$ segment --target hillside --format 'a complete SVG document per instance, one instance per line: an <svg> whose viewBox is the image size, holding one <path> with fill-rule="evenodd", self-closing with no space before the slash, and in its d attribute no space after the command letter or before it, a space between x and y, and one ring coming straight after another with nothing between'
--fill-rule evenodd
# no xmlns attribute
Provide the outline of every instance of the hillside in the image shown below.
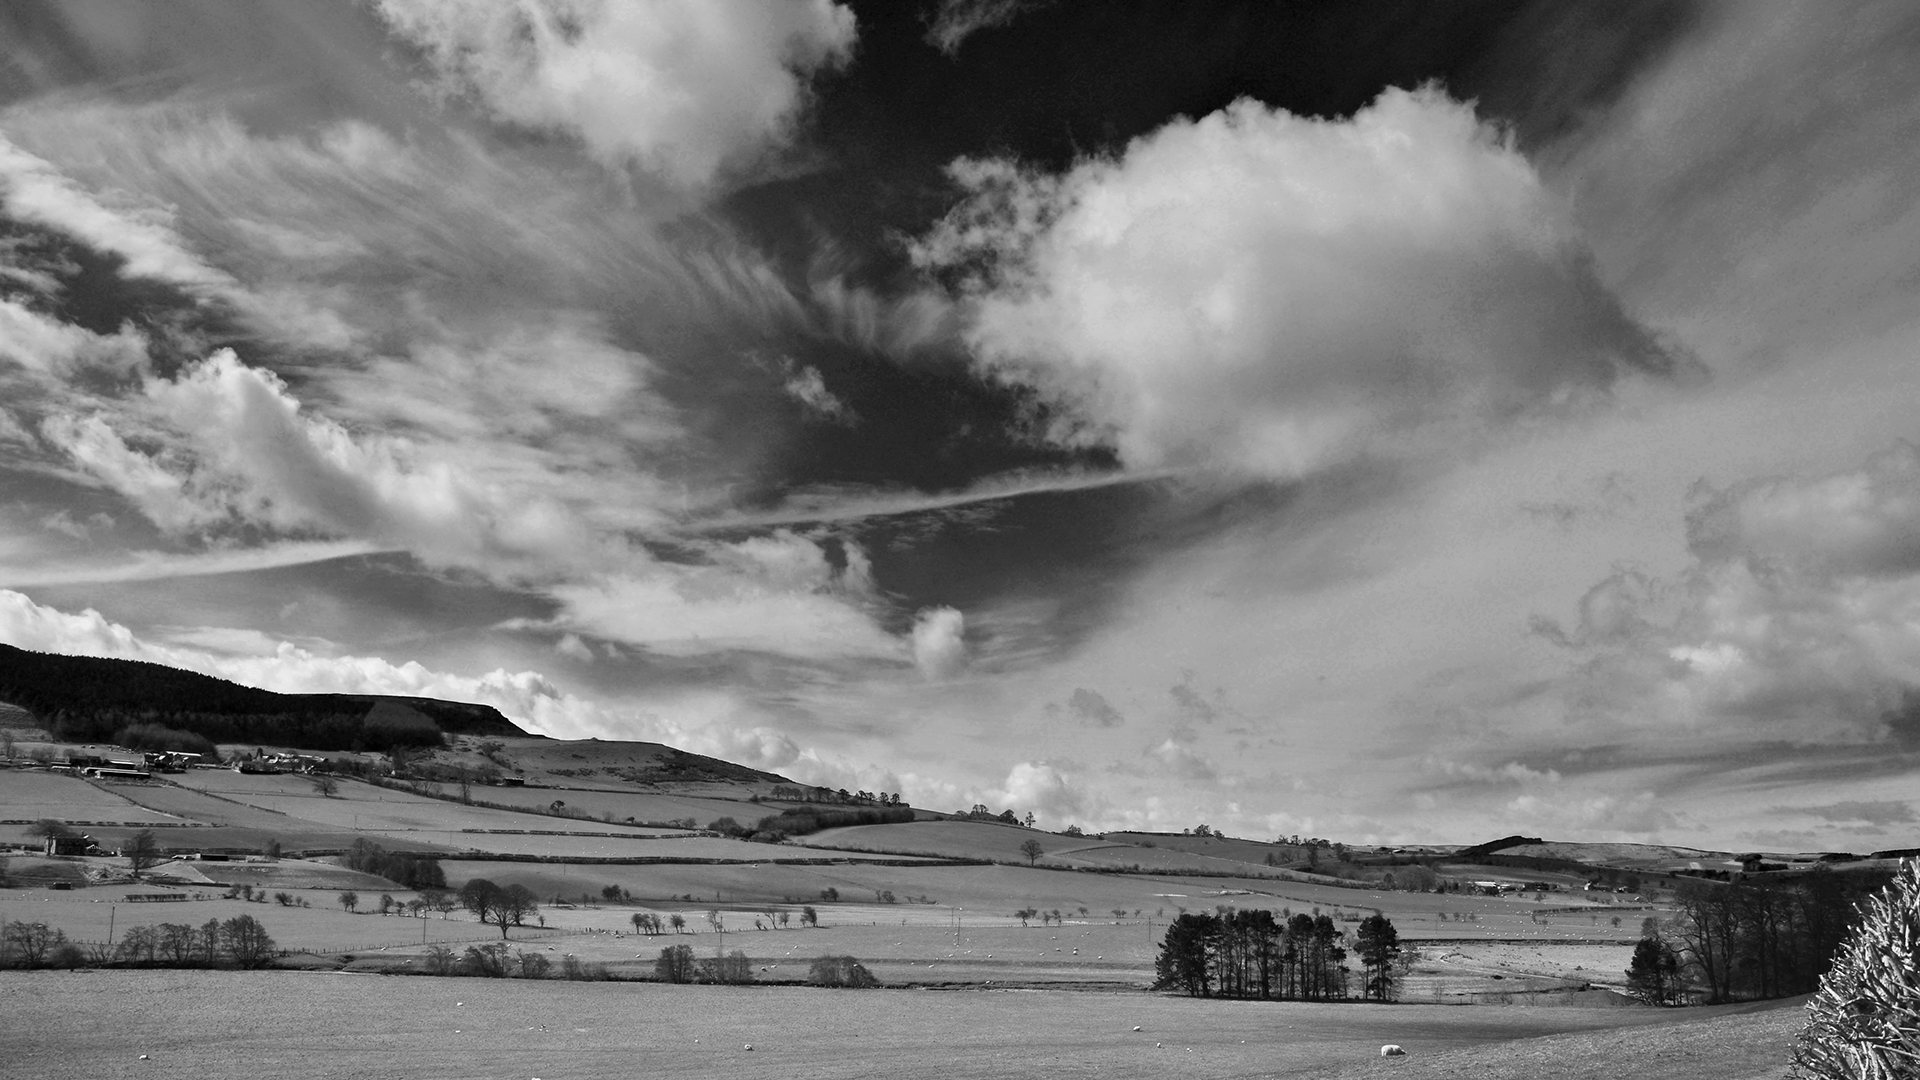
<svg viewBox="0 0 1920 1080"><path fill-rule="evenodd" d="M328 750L438 744L442 733L490 736L528 735L491 706L423 698L344 694L284 694L243 686L202 674L145 662L39 653L0 644L0 700L29 711L59 739L89 742L116 741L130 726L152 725L215 742L272 744L303 749ZM154 733L149 741L167 738Z"/></svg>

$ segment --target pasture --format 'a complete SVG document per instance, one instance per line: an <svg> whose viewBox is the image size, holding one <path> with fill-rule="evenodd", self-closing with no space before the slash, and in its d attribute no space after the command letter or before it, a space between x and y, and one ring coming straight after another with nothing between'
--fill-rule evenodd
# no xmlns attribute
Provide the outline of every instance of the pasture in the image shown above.
<svg viewBox="0 0 1920 1080"><path fill-rule="evenodd" d="M1165 1078L1377 1076L1404 1071L1406 1076L1686 1077L1690 1080L1751 1080L1782 1075L1786 1044L1800 1017L1791 1007L1677 1010L1326 1005L1205 1001L1155 995L1026 991L870 991L433 978L298 972L0 972L0 1056L14 1073L50 1080L170 1077L231 1080L268 1076L544 1077L583 1080L648 1075L782 1080L873 1076ZM1407 1047L1410 1057L1382 1062L1377 1048L1388 1041Z"/></svg>
<svg viewBox="0 0 1920 1080"><path fill-rule="evenodd" d="M0 819L25 822L51 818L79 826L128 823L137 824L171 823L178 820L173 816L137 805L116 792L68 775L36 770L8 770L0 775L7 790L0 802Z"/></svg>

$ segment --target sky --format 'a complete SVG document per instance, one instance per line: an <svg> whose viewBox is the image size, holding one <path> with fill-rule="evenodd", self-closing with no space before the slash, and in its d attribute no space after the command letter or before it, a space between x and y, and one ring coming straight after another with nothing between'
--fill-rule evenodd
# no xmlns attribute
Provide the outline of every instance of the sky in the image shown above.
<svg viewBox="0 0 1920 1080"><path fill-rule="evenodd" d="M1319 836L1351 843L1472 843L1510 834L1752 850L1867 851L1920 844L1920 9L1897 3L1145 3L1054 0L146 0L17 0L0 7L0 640L28 649L154 660L281 691L393 693L483 702L552 737L654 740L833 787L899 792L917 806L1029 811L1041 826Z"/></svg>

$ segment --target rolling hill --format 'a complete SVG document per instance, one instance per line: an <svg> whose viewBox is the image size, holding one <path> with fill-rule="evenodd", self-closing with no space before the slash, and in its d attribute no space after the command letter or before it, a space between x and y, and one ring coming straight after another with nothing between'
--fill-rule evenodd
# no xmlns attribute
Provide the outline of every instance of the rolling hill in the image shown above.
<svg viewBox="0 0 1920 1080"><path fill-rule="evenodd" d="M133 741L119 737L128 729L143 725L199 737L211 742L262 743L314 750L383 749L398 745L436 745L444 734L524 737L528 735L491 706L423 698L346 694L284 694L243 686L202 674L146 662L40 653L0 644L0 700L30 712L59 739L94 742ZM148 742L167 737L150 731Z"/></svg>

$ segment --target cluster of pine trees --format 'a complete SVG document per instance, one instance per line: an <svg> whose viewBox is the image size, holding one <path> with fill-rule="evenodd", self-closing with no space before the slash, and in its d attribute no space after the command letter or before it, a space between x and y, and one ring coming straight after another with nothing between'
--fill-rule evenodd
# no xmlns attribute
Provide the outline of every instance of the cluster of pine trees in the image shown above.
<svg viewBox="0 0 1920 1080"><path fill-rule="evenodd" d="M357 838L345 856L345 864L351 869L385 878L407 890L446 889L447 883L444 872L437 859L410 853L389 851L364 838Z"/></svg>
<svg viewBox="0 0 1920 1080"><path fill-rule="evenodd" d="M1156 960L1156 989L1181 991L1192 996L1317 1001L1345 1000L1351 996L1351 978L1345 936L1329 916L1223 908L1214 913L1183 913L1169 927ZM1361 921L1355 943L1363 964L1361 991L1368 1000L1391 1000L1395 990L1394 962L1400 953L1396 930L1382 914Z"/></svg>

